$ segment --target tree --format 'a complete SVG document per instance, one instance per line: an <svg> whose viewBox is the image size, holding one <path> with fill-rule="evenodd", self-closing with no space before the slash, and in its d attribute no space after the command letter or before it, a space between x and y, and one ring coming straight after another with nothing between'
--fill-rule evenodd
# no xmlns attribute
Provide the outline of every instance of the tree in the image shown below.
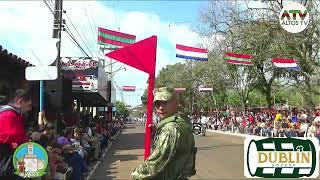
<svg viewBox="0 0 320 180"><path fill-rule="evenodd" d="M116 101L116 108L117 116L121 116L125 118L129 116L130 114L130 113L125 104L123 103L125 102L120 101Z"/></svg>
<svg viewBox="0 0 320 180"><path fill-rule="evenodd" d="M282 1L268 1L261 7L252 7L248 1L210 1L207 9L203 10L201 15L202 19L202 23L198 29L200 33L208 38L217 37L221 37L222 41L215 42L221 50L228 51L234 51L247 52L254 56L253 60L255 68L254 73L258 76L254 86L264 94L269 107L272 105L272 91L273 83L278 79L291 79L300 73L300 78L303 82L298 83L300 87L310 94L313 90L312 88L314 83L311 79L311 75L315 75L315 66L319 67L319 56L318 52L319 48L319 10L315 7L319 7L318 2L310 1L305 2L309 11L313 15L311 21L312 25L306 30L298 35L289 33L281 28L278 19L278 15L282 5ZM286 69L275 68L270 59L272 57L282 57L297 58L302 67L302 72L293 72ZM320 78L313 78L318 81Z"/></svg>

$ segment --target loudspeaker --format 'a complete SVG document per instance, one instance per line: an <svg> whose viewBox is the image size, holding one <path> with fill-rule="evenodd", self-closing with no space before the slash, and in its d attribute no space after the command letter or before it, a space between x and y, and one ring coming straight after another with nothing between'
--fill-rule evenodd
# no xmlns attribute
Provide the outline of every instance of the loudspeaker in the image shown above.
<svg viewBox="0 0 320 180"><path fill-rule="evenodd" d="M45 107L46 112L49 112L54 114L59 113L57 114L65 113L63 114L68 113L72 111L72 105L73 101L72 100L72 81L64 78L60 76L57 80L51 81L46 81L45 84L45 100L44 98L45 103Z"/></svg>

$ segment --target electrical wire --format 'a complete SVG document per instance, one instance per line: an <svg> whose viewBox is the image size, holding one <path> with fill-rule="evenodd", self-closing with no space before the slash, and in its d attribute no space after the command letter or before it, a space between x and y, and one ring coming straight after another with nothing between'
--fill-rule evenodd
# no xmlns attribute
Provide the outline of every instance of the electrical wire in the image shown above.
<svg viewBox="0 0 320 180"><path fill-rule="evenodd" d="M76 32L85 46L91 55L92 57L93 55L87 45L87 43L85 43L85 42L81 36L77 29L72 22L68 15L66 13L66 16L74 29L75 29Z"/></svg>
<svg viewBox="0 0 320 180"><path fill-rule="evenodd" d="M93 25L92 24L88 15L86 8L84 6L84 10L89 24L89 29L91 30L92 36L93 37L97 37L97 34L94 33L95 27L92 28ZM94 51L94 52L99 58L99 54L98 56L97 51ZM93 47L94 47L94 43L92 42L93 43Z"/></svg>
<svg viewBox="0 0 320 180"><path fill-rule="evenodd" d="M76 44L84 54L88 57L89 57L88 53L82 48L80 44L76 39L70 30L71 29L67 26L66 25L67 29L66 32L70 37Z"/></svg>
<svg viewBox="0 0 320 180"><path fill-rule="evenodd" d="M89 57L88 53L87 53L77 40L73 34L71 30L67 24L65 24L67 36L70 41L79 48L83 55L87 55L85 56ZM54 15L55 15L53 6L54 8L53 2L52 0L48 1L50 0L43 0L44 3L50 12ZM73 24L70 18L67 15L67 17L74 28L78 34L81 39L81 35L80 37L79 33ZM87 43L84 43L87 48L89 51L91 55L92 55L92 54L86 44Z"/></svg>
<svg viewBox="0 0 320 180"><path fill-rule="evenodd" d="M54 15L55 14L53 10L46 0L43 0L44 3L47 7L50 12Z"/></svg>
<svg viewBox="0 0 320 180"><path fill-rule="evenodd" d="M70 33L69 35L67 31L67 35L69 36L66 36L76 47L80 49L81 52L85 57L86 55L81 49L82 48L79 48L78 44L72 39Z"/></svg>

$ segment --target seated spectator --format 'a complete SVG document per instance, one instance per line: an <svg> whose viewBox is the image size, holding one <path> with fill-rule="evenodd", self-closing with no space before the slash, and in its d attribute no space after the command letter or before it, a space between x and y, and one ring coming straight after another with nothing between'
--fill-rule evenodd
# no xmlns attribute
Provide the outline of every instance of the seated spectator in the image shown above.
<svg viewBox="0 0 320 180"><path fill-rule="evenodd" d="M41 134L38 140L34 141L39 144L40 144L45 150L50 143L50 140L48 135L44 134Z"/></svg>
<svg viewBox="0 0 320 180"><path fill-rule="evenodd" d="M80 142L80 146L84 149L84 156L88 161L93 155L94 149L90 146L91 141L81 128L75 128L74 131L74 137L77 142Z"/></svg>
<svg viewBox="0 0 320 180"><path fill-rule="evenodd" d="M307 137L315 137L317 132L317 129L320 127L318 127L316 122L314 121L312 121L310 128L308 130Z"/></svg>
<svg viewBox="0 0 320 180"><path fill-rule="evenodd" d="M319 141L319 145L320 143L320 130L319 125L316 133L316 137Z"/></svg>
<svg viewBox="0 0 320 180"><path fill-rule="evenodd" d="M274 136L277 137L281 136L282 132L281 127L282 129L282 122L280 121L275 121L274 119L273 124L274 122L273 128L274 126L273 133L274 131Z"/></svg>
<svg viewBox="0 0 320 180"><path fill-rule="evenodd" d="M302 120L299 131L298 132L298 136L300 137L304 137L305 135L305 133L306 135L309 127L309 124L307 119L302 119Z"/></svg>
<svg viewBox="0 0 320 180"><path fill-rule="evenodd" d="M98 138L99 139L101 148L103 148L107 146L108 145L109 135L104 127L103 127L101 122L102 120L100 119L97 123L96 121L96 126L95 131Z"/></svg>
<svg viewBox="0 0 320 180"><path fill-rule="evenodd" d="M266 124L266 132L269 138L270 137L271 137L274 131L272 130L274 130L273 123L269 121L267 121Z"/></svg>
<svg viewBox="0 0 320 180"><path fill-rule="evenodd" d="M290 121L292 120L289 120L289 122L284 123L288 126L283 128L285 128L284 133L285 136L288 137L298 137L298 135L294 125L295 124Z"/></svg>
<svg viewBox="0 0 320 180"><path fill-rule="evenodd" d="M73 148L74 146L76 153L77 151L80 156L81 154L81 157L85 159L87 155L87 153L85 149L81 146L80 138L77 138L77 135L75 138L74 133L71 139L70 137L70 139L72 146ZM76 127L75 131L77 129ZM79 131L78 129L77 131Z"/></svg>
<svg viewBox="0 0 320 180"><path fill-rule="evenodd" d="M261 130L260 124L261 122L261 120L257 120L257 121L253 130L253 134L255 135L259 135Z"/></svg>
<svg viewBox="0 0 320 180"><path fill-rule="evenodd" d="M63 130L62 131L60 135L57 139L57 143L63 146L66 145L72 145L72 142L69 140L72 138L73 130L71 128L67 128Z"/></svg>
<svg viewBox="0 0 320 180"><path fill-rule="evenodd" d="M48 179L56 179L57 173L65 173L68 169L68 165L64 162L64 158L62 156L62 149L56 144L51 147L49 147L47 148L48 154L49 164L49 173L47 176Z"/></svg>
<svg viewBox="0 0 320 180"><path fill-rule="evenodd" d="M83 122L82 125L82 137L86 142L83 143L85 143L87 142L92 148L93 154L93 159L94 161L98 160L99 156L100 148L100 144L99 139L96 135L93 128L91 127L89 122Z"/></svg>
<svg viewBox="0 0 320 180"><path fill-rule="evenodd" d="M46 134L49 138L49 144L52 145L55 141L56 136L56 132L54 126L52 122L48 122L50 123L47 123L44 129L43 135L44 134Z"/></svg>
<svg viewBox="0 0 320 180"><path fill-rule="evenodd" d="M63 152L63 156L65 159L67 163L72 169L71 180L81 180L83 175L88 172L88 166L86 162L83 158L74 147L69 144L67 144L62 146Z"/></svg>

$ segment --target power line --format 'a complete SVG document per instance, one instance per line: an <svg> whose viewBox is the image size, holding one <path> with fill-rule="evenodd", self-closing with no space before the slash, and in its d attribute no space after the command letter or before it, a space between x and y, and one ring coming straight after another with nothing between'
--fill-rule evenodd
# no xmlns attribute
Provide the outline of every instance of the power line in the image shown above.
<svg viewBox="0 0 320 180"><path fill-rule="evenodd" d="M82 38L76 27L74 25L68 15L66 13L66 16L69 20L72 26L73 27L80 38L81 40L84 44L88 50L91 55L92 56L93 56L90 50L85 42Z"/></svg>
<svg viewBox="0 0 320 180"><path fill-rule="evenodd" d="M51 4L54 8L54 4L53 0L46 0Z"/></svg>
<svg viewBox="0 0 320 180"><path fill-rule="evenodd" d="M81 46L80 44L76 39L70 30L70 29L66 24L67 30L66 31L67 33L70 37L77 45L84 54L88 57L90 56L86 53L86 52Z"/></svg>
<svg viewBox="0 0 320 180"><path fill-rule="evenodd" d="M120 31L120 28L118 22L118 16L117 18L118 14L117 16L117 10L115 2L115 0L113 0L113 4L115 11L115 23L117 27L118 31Z"/></svg>
<svg viewBox="0 0 320 180"><path fill-rule="evenodd" d="M67 36L70 41L79 48L83 55L85 55L89 57L89 56L81 46L72 33L70 29L67 25L66 23L65 25L67 29L66 32L68 36L69 34L69 37ZM49 1L48 2L45 0L43 0L43 1L47 7L50 12L54 15L55 14L52 8L48 3ZM52 0L51 0L52 5L51 3L52 6L53 2Z"/></svg>
<svg viewBox="0 0 320 180"><path fill-rule="evenodd" d="M43 1L47 7L50 12L54 15L53 7L50 6L46 0L43 0Z"/></svg>
<svg viewBox="0 0 320 180"><path fill-rule="evenodd" d="M67 31L67 35L69 36L66 36L76 47L80 49L81 52L85 57L86 55L81 49L76 42L72 39L70 33L69 35Z"/></svg>
<svg viewBox="0 0 320 180"><path fill-rule="evenodd" d="M91 30L92 36L92 37L96 37L98 36L94 33L95 27L92 28L93 25L92 24L89 17L87 12L85 7L84 9L89 25L89 29ZM99 55L97 53L97 51L93 51L95 52L98 57ZM95 45L96 44L93 44L93 48Z"/></svg>
<svg viewBox="0 0 320 180"><path fill-rule="evenodd" d="M48 1L50 0L46 0L49 4L52 9L54 9L55 6L53 0Z"/></svg>
<svg viewBox="0 0 320 180"><path fill-rule="evenodd" d="M94 49L94 45L92 45L92 42L90 36L91 38L90 33L90 31L88 34L87 27L88 26L83 26L85 27L80 28L79 32L82 33L85 40L87 44L90 49L88 50L90 50L94 53L95 52Z"/></svg>
<svg viewBox="0 0 320 180"><path fill-rule="evenodd" d="M94 35L92 36L91 24L87 15L85 8L83 8L85 12L84 13L86 14L88 23L87 23L88 25L83 28L83 33L85 36L84 36L87 40L87 38L85 37L89 37L88 38L87 42L88 41L89 46L94 54L98 57L100 56L97 53L98 48L93 42L94 37L95 37Z"/></svg>
<svg viewBox="0 0 320 180"><path fill-rule="evenodd" d="M94 32L97 32L98 28L98 26L97 26L95 21L94 16L88 16L92 18L94 28ZM97 52L100 53L101 51L98 50ZM105 57L103 53L102 51L102 55L104 57ZM91 6L90 4L89 6ZM93 12L94 12L94 11L93 10ZM101 50L101 49L100 48L100 50Z"/></svg>

